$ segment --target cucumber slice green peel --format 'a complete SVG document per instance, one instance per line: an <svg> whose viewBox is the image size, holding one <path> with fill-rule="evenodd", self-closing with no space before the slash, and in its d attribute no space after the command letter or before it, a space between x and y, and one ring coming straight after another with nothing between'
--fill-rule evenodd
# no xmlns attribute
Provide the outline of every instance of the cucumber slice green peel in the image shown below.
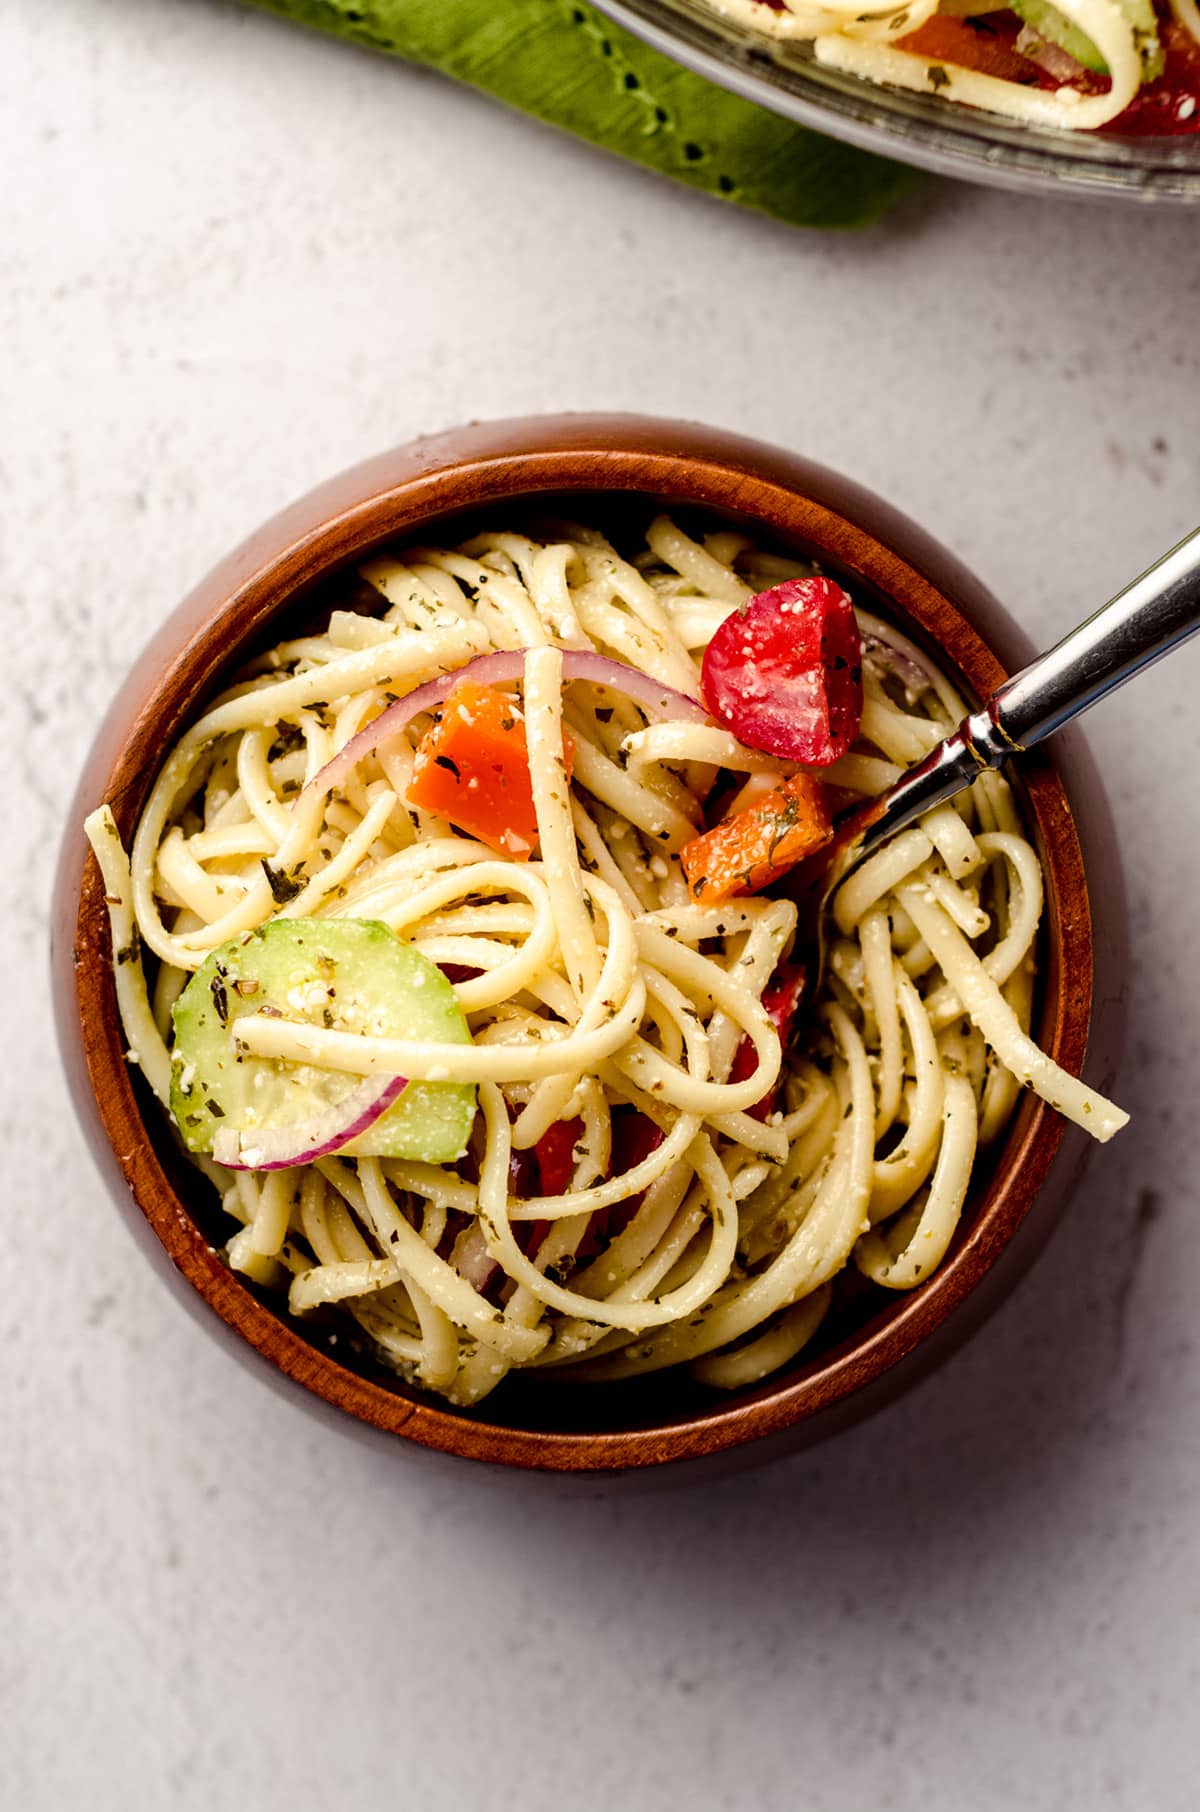
<svg viewBox="0 0 1200 1812"><path fill-rule="evenodd" d="M255 1057L239 1049L232 1034L238 1018L267 1009L299 1021L343 1031L448 1044L468 1044L472 1037L452 986L434 964L378 921L296 919L274 920L212 951L181 993L173 1011L171 1111L187 1150L211 1154L218 1130L235 1130L252 1149L254 1133L323 1123L345 1103L348 1123L354 1119L352 1097L362 1089L362 1078L309 1065ZM377 1156L433 1163L452 1163L464 1155L475 1112L475 1085L414 1080L374 1122L337 1150L343 1156Z"/></svg>
<svg viewBox="0 0 1200 1812"><path fill-rule="evenodd" d="M1057 45L1085 68L1097 74L1108 74L1108 66L1095 45L1079 27L1048 0L1010 0L1012 11L1050 43ZM1163 71L1163 54L1152 0L1115 0L1117 4L1130 20L1135 30L1137 49L1142 61L1144 80L1152 80Z"/></svg>

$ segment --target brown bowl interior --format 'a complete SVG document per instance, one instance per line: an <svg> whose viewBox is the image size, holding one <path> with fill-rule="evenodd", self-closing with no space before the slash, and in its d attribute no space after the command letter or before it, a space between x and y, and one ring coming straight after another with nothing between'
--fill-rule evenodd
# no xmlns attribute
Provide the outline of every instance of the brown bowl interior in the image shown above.
<svg viewBox="0 0 1200 1812"><path fill-rule="evenodd" d="M255 644L277 639L285 619L318 615L345 567L381 544L455 536L498 509L508 521L567 514L598 521L620 542L629 540L659 507L726 518L813 558L926 646L975 699L991 691L1007 670L993 644L1014 641L1000 608L955 562L882 504L818 467L712 431L629 418L565 418L469 429L397 451L343 476L267 525L213 574L165 625L115 703L85 772L67 840L57 899L60 1031L81 1107L123 1206L215 1314L282 1374L369 1425L443 1451L492 1462L565 1471L608 1471L718 1453L764 1436L810 1439L908 1378L908 1357L925 1342L931 1357L948 1343L931 1339L980 1284L1021 1225L1068 1134L1062 1122L1031 1095L1023 1099L1002 1148L980 1173L944 1266L916 1292L893 1297L847 1279L821 1337L793 1366L752 1390L721 1396L671 1372L621 1386L570 1387L512 1375L474 1416L455 1412L350 1349L344 1326L289 1321L272 1298L229 1271L213 1250L230 1232L211 1189L182 1157L158 1108L126 1061L111 979L107 917L95 862L83 861L79 821L102 798L112 801L123 836L132 832L163 751ZM1048 881L1037 1034L1051 1056L1077 1074L1085 1066L1093 1008L1093 939L1082 852L1062 778L1046 760L1031 758L1015 777Z"/></svg>

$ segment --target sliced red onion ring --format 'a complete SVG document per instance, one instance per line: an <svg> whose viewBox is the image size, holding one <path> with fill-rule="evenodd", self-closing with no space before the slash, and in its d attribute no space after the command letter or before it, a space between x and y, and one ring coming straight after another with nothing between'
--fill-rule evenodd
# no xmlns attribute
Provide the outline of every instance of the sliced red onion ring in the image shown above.
<svg viewBox="0 0 1200 1812"><path fill-rule="evenodd" d="M368 1078L349 1092L336 1106L310 1119L246 1134L222 1127L217 1133L213 1145L213 1158L230 1169L248 1171L269 1171L295 1167L335 1153L363 1133L393 1104L407 1086L407 1078L398 1076L384 1079Z"/></svg>
<svg viewBox="0 0 1200 1812"><path fill-rule="evenodd" d="M1063 48L1044 38L1032 27L1026 23L1018 34L1013 44L1014 51L1036 64L1061 83L1076 83L1089 72Z"/></svg>
<svg viewBox="0 0 1200 1812"><path fill-rule="evenodd" d="M308 783L308 788L324 793L340 785L361 759L404 730L414 718L439 706L465 679L484 685L510 682L523 678L527 650L512 650L479 656L454 671L423 684L390 706L351 739ZM712 721L705 707L696 699L667 686L628 664L589 651L563 650L562 655L564 681L583 680L612 689L633 700L654 717L682 717L707 723Z"/></svg>
<svg viewBox="0 0 1200 1812"><path fill-rule="evenodd" d="M451 1263L462 1278L481 1294L487 1289L499 1266L488 1250L481 1226L476 1220L458 1237L451 1254Z"/></svg>
<svg viewBox="0 0 1200 1812"><path fill-rule="evenodd" d="M863 650L865 655L883 659L908 690L918 694L933 687L935 683L932 673L917 660L906 646L901 646L889 636L886 624L873 624L871 632L863 635Z"/></svg>

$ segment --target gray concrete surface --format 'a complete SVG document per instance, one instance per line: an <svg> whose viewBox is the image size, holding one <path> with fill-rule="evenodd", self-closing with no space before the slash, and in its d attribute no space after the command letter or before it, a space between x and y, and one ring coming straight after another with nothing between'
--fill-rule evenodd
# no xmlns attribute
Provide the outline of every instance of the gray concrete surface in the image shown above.
<svg viewBox="0 0 1200 1812"><path fill-rule="evenodd" d="M1068 1222L1020 1293L950 1369L882 1417L815 1454L721 1486L631 1501L496 1490L468 1471L428 1472L322 1426L234 1365L171 1300L118 1226L72 1122L52 1046L44 987L47 895L63 812L88 740L120 675L167 608L243 531L324 474L419 429L524 410L623 405L693 415L793 445L874 485L952 544L1044 639L1065 628L1200 516L1200 239L1195 218L1071 207L931 184L865 237L809 238L694 198L426 77L211 0L9 0L0 10L0 507L9 827L3 866L5 1130L0 1487L0 1803L10 1812L424 1810L868 1812L1181 1812L1195 1804L1200 1598L1200 1250L1194 1138L1200 1072L1196 804L1200 653L1186 653L1092 720L1126 852L1136 956L1133 1026L1121 1092L1134 1126L1098 1160Z"/></svg>

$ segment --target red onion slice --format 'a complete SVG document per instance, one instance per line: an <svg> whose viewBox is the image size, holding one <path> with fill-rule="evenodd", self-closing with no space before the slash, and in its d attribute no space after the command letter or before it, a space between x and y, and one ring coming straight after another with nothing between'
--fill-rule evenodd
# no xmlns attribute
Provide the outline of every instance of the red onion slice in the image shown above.
<svg viewBox="0 0 1200 1812"><path fill-rule="evenodd" d="M439 706L465 679L484 685L510 682L523 678L527 650L512 650L480 656L449 673L429 681L391 705L355 736L321 769L305 789L325 793L341 784L359 761L406 728L414 718ZM652 717L681 717L707 723L712 721L705 707L697 700L622 662L589 651L563 650L563 681L583 680L606 687L633 699Z"/></svg>
<svg viewBox="0 0 1200 1812"><path fill-rule="evenodd" d="M224 1127L217 1132L213 1146L213 1158L232 1170L269 1171L295 1167L335 1153L370 1128L404 1091L408 1078L398 1076L384 1079L368 1078L342 1098L335 1106L307 1120L245 1134Z"/></svg>
<svg viewBox="0 0 1200 1812"><path fill-rule="evenodd" d="M476 1220L458 1237L451 1254L450 1262L459 1275L481 1295L485 1292L500 1266L488 1250L481 1226Z"/></svg>
<svg viewBox="0 0 1200 1812"><path fill-rule="evenodd" d="M931 671L919 663L908 647L900 645L889 636L886 626L881 623L863 636L863 654L883 660L907 689L915 695L934 687L935 682Z"/></svg>
<svg viewBox="0 0 1200 1812"><path fill-rule="evenodd" d="M1013 44L1014 51L1036 64L1060 83L1079 86L1089 73L1082 64L1064 48L1043 37L1029 24L1022 26Z"/></svg>

